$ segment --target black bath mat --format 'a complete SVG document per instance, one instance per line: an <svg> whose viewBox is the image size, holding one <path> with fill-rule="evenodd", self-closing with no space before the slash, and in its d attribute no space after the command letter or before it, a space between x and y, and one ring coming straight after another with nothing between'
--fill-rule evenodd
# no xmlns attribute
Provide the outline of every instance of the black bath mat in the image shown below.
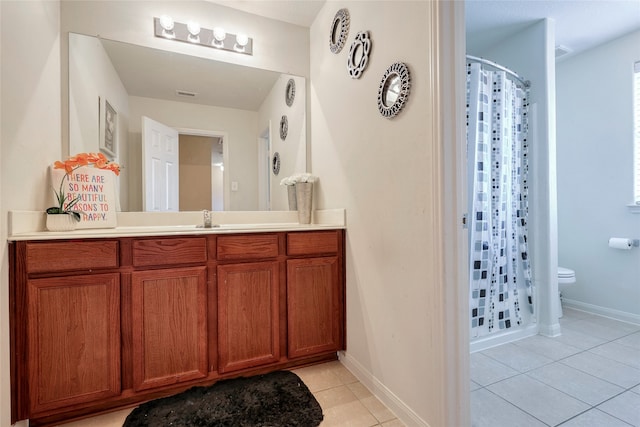
<svg viewBox="0 0 640 427"><path fill-rule="evenodd" d="M263 375L221 381L209 387L194 387L180 394L144 403L129 414L122 427L136 427L140 426L159 427L169 426L180 427L276 427L287 426L314 427L319 425L323 418L322 410L319 404L299 377L290 371L278 371Z"/></svg>

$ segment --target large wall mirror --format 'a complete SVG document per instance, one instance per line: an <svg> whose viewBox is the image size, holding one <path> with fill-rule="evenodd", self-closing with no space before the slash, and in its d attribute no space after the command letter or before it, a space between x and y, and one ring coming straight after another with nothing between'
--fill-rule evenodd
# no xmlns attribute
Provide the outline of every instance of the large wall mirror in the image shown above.
<svg viewBox="0 0 640 427"><path fill-rule="evenodd" d="M123 211L153 210L143 204L145 186L151 179L163 179L163 173L143 172L143 145L155 143L145 134L160 135L155 144L165 138L178 138L179 200L178 210L287 210L286 194L271 175L270 161L273 153L280 152L282 177L306 170L306 82L304 78L105 39L69 32L69 141L70 153L103 151L123 166L123 173L119 179L120 203ZM291 78L299 89L292 107L287 106L282 96ZM288 138L283 142L279 137L279 122L285 112L288 117ZM143 117L154 123L153 129L143 129Z"/></svg>

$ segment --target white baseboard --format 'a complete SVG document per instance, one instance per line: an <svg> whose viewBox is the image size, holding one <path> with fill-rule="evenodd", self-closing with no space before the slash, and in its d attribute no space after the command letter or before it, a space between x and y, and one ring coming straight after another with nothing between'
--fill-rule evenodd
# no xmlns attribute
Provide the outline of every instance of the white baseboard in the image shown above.
<svg viewBox="0 0 640 427"><path fill-rule="evenodd" d="M562 302L564 307L571 308L590 313L599 315L621 321L638 325L640 325L640 315L635 314L604 307L586 303L580 301L569 299L562 297Z"/></svg>
<svg viewBox="0 0 640 427"><path fill-rule="evenodd" d="M409 407L357 361L347 353L343 352L339 352L339 359L347 369L389 409L408 427L429 427L429 424L419 416Z"/></svg>
<svg viewBox="0 0 640 427"><path fill-rule="evenodd" d="M477 338L472 338L470 344L470 353L482 351L501 345L522 339L536 335L540 332L537 323L532 323L526 327L514 330L487 335Z"/></svg>

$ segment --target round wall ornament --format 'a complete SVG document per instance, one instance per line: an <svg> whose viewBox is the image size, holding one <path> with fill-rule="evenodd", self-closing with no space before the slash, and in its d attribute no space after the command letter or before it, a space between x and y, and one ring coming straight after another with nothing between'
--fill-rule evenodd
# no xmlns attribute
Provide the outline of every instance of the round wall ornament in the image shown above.
<svg viewBox="0 0 640 427"><path fill-rule="evenodd" d="M294 79L289 79L286 86L285 95L285 99L287 106L291 106L292 105L295 98L295 96L296 88Z"/></svg>
<svg viewBox="0 0 640 427"><path fill-rule="evenodd" d="M347 67L350 76L355 79L360 77L367 65L369 55L371 48L371 42L368 31L358 32L355 39L350 48Z"/></svg>
<svg viewBox="0 0 640 427"><path fill-rule="evenodd" d="M280 126L280 137L283 142L286 138L288 133L288 120L286 115L283 115L281 119Z"/></svg>
<svg viewBox="0 0 640 427"><path fill-rule="evenodd" d="M278 175L280 170L280 165L281 161L280 160L280 156L278 152L275 152L272 159L272 170L274 175Z"/></svg>
<svg viewBox="0 0 640 427"><path fill-rule="evenodd" d="M344 46L348 35L350 24L350 18L348 10L345 8L341 8L336 14L332 22L330 30L330 48L331 52L336 54L340 52Z"/></svg>
<svg viewBox="0 0 640 427"><path fill-rule="evenodd" d="M398 62L388 67L380 83L378 93L377 100L379 112L386 118L393 118L401 111L404 106L409 95L411 82L409 70L406 64Z"/></svg>

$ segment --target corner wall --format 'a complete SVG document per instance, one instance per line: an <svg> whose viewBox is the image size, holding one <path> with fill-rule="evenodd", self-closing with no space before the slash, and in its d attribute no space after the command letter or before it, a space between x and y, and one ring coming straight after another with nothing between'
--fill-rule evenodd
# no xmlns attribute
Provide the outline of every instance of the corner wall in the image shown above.
<svg viewBox="0 0 640 427"><path fill-rule="evenodd" d="M563 290L563 295L571 306L640 324L640 248L625 251L608 248L608 238L613 237L640 238L640 214L633 214L627 206L632 203L633 183L633 99L633 62L640 60L640 32L636 32L563 60L557 66L558 132L558 191L559 261L562 266L576 270L577 283Z"/></svg>
<svg viewBox="0 0 640 427"><path fill-rule="evenodd" d="M456 339L460 329L447 338L446 332L456 328L443 322L457 307L456 302L444 299L448 282L444 277L442 212L443 188L442 148L434 130L440 127L434 107L435 88L439 83L437 73L438 2L418 1L334 1L326 3L311 27L311 95L312 173L318 176L316 199L318 209L347 208L346 254L347 350L341 359L407 425L430 426L459 425L450 418L447 399L458 384L449 380L447 368L457 356L447 352L448 339ZM378 86L387 68L395 62L406 62L411 74L411 93L403 111L392 120L381 117L377 107ZM351 79L346 68L348 53L357 31L369 30L372 43L371 56L361 79ZM350 15L350 29L346 45L338 55L330 51L328 34L335 15L340 8L347 8ZM391 17L402 17L399 25Z"/></svg>
<svg viewBox="0 0 640 427"><path fill-rule="evenodd" d="M307 82L305 78L296 76L283 74L278 79L258 111L259 132L270 128L270 159L272 159L275 152L279 153L281 162L279 174L274 176L271 166L268 167L270 179L270 194L271 210L288 210L288 200L286 187L280 185L281 180L296 173L307 173L306 164L307 155L306 151L307 129L306 117L307 99L306 92ZM293 79L295 83L295 97L291 106L286 105L285 92L289 79ZM280 121L286 114L288 125L287 137L283 141L280 136ZM256 170L260 169L256 162Z"/></svg>

